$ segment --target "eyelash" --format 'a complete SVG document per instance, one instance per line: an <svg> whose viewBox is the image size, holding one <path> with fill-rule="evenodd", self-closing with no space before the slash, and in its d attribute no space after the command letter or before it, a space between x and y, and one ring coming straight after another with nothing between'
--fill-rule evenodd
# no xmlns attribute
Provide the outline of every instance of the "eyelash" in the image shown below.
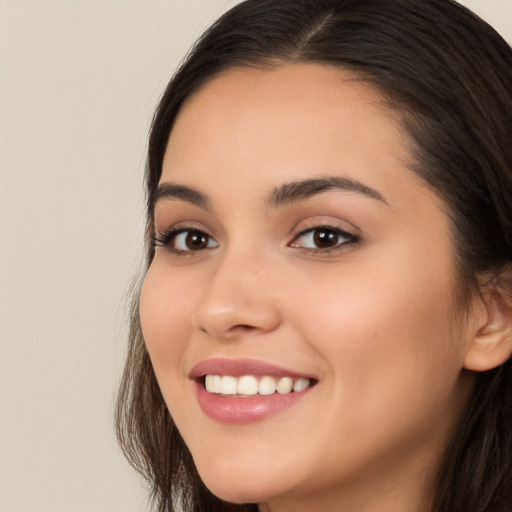
<svg viewBox="0 0 512 512"><path fill-rule="evenodd" d="M290 245L292 247L296 247L308 252L319 253L323 254L342 250L346 245L355 245L360 242L360 238L353 234L346 232L338 227L326 225L322 225L309 228L302 231L296 235ZM301 238L309 234L309 236L314 238L315 233L326 232L333 234L337 237L338 241L333 247L301 247L294 244ZM339 243L339 238L344 238L346 241Z"/></svg>
<svg viewBox="0 0 512 512"><path fill-rule="evenodd" d="M208 243L214 239L202 230L195 228L177 228L175 229L171 229L159 235L153 236L153 247L164 247L172 253L179 255L191 255L213 247L208 247L196 250L188 250L178 249L172 246L173 243L179 235L187 233L192 234L196 234L205 238L208 239Z"/></svg>
<svg viewBox="0 0 512 512"><path fill-rule="evenodd" d="M346 245L355 245L360 242L360 238L337 227L325 225L316 226L306 229L295 235L289 246L308 252L324 254L342 250ZM218 244L212 237L202 230L194 228L179 228L175 229L171 229L161 234L158 234L152 237L154 247L164 247L173 254L179 255L190 256L206 250L218 247ZM208 244L212 241L217 244L216 246L207 246L196 250L190 249L188 250L178 249L172 245L178 236L187 233L196 234L205 238L208 240ZM316 231L317 235L321 231L330 233L338 238L338 242L333 247L302 247L297 245L297 241L309 234L310 237L314 237ZM346 240L339 243L339 238L343 238Z"/></svg>

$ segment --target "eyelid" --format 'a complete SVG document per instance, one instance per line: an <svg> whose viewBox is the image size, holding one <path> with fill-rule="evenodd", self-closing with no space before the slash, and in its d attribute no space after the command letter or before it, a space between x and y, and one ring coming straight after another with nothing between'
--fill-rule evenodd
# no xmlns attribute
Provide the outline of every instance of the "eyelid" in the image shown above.
<svg viewBox="0 0 512 512"><path fill-rule="evenodd" d="M340 226L341 220L338 222L333 219L325 220L318 217L304 219L296 226L291 240L287 245L292 248L301 249L304 251L324 253L341 250L347 245L353 245L360 242L361 238L359 234L354 233L352 229L348 230ZM219 243L215 236L211 234L211 230L195 221L181 221L171 225L168 229L156 232L151 238L154 247L162 247L172 253L179 255L193 256L218 247ZM310 243L311 247L307 247L308 243L299 243L300 239L311 233L312 237L314 232L321 230L333 232L338 236L338 242L331 246L318 246L318 243L311 239ZM203 247L188 246L188 248L178 248L175 244L177 238L181 235L189 232L195 232L200 234L207 238L207 244ZM186 247L186 240L182 240L180 244ZM355 226L350 222L351 226L356 230ZM303 227L299 231L297 227ZM344 224L348 224L345 220Z"/></svg>
<svg viewBox="0 0 512 512"><path fill-rule="evenodd" d="M207 229L186 223L181 223L181 222L160 233L156 232L152 237L152 242L154 247L162 247L174 254L191 256L218 247L218 242L214 236L210 235ZM179 249L171 245L180 235L188 232L194 232L202 234L207 237L209 241L213 241L217 244L213 247L209 246L195 250L191 249Z"/></svg>
<svg viewBox="0 0 512 512"><path fill-rule="evenodd" d="M322 228L335 230L356 237L361 237L361 229L355 224L343 218L331 215L316 215L310 215L297 222L291 231L293 237L297 237L311 230Z"/></svg>
<svg viewBox="0 0 512 512"><path fill-rule="evenodd" d="M345 246L357 244L361 241L360 236L353 233L351 233L337 225L333 225L328 223L316 223L318 224L303 229L294 235L292 240L289 244L290 247L300 249L311 252L324 253L335 251L339 251L345 248ZM312 236L315 231L321 231L321 230L334 232L340 237L344 238L345 240L336 244L336 245L329 247L305 247L298 244L297 241L309 234Z"/></svg>

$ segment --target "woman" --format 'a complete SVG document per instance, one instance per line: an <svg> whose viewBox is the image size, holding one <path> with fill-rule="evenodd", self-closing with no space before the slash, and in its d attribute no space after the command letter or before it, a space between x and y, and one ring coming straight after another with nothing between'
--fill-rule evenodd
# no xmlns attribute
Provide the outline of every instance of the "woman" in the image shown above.
<svg viewBox="0 0 512 512"><path fill-rule="evenodd" d="M250 0L234 7L204 34L167 88L156 113L150 137L148 165L147 273L133 309L130 349L118 403L118 435L129 460L149 479L158 510L385 511L503 512L512 510L511 460L512 228L511 50L495 31L457 3L446 0Z"/></svg>

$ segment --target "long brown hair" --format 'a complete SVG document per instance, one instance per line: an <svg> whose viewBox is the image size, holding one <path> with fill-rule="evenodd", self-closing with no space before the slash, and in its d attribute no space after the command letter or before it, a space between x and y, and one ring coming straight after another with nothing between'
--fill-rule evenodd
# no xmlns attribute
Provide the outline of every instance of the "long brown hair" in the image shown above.
<svg viewBox="0 0 512 512"><path fill-rule="evenodd" d="M512 50L490 26L452 0L247 0L227 12L202 36L170 82L157 108L150 135L146 178L148 203L147 220L147 267L154 254L149 238L153 230L152 198L160 178L165 150L174 122L184 101L195 91L224 70L237 66L270 67L286 62L323 62L352 70L375 87L401 115L402 122L415 147L416 164L413 169L443 199L451 218L458 262L460 290L466 297L478 287L477 276L491 275L512 304L512 282L509 278L512 254ZM213 496L200 480L190 454L174 424L161 395L142 336L138 314L138 289L134 291L128 356L118 396L116 415L118 439L131 464L147 478L158 511L256 511L257 505L230 505ZM449 444L436 484L434 512L508 512L512 509L512 365L510 361L495 370L479 374L472 399L456 433Z"/></svg>

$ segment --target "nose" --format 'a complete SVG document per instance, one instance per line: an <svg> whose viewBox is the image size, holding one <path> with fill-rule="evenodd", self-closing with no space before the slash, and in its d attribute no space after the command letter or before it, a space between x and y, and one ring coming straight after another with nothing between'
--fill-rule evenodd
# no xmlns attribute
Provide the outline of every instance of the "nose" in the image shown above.
<svg viewBox="0 0 512 512"><path fill-rule="evenodd" d="M195 327L212 338L221 341L228 341L247 336L254 336L270 332L278 328L281 322L281 316L273 291L275 287L271 274L265 266L249 255L245 255L226 257L219 262L213 271L193 315L192 322Z"/></svg>

